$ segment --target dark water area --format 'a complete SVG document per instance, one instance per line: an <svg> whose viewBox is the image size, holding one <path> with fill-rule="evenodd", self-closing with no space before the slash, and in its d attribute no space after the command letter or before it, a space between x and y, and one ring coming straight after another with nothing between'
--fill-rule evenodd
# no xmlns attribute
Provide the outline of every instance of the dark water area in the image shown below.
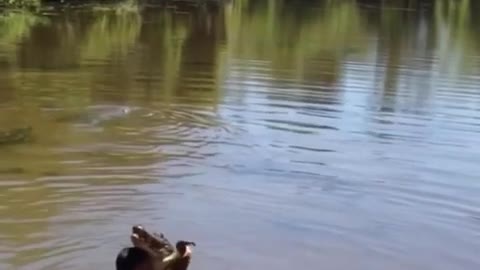
<svg viewBox="0 0 480 270"><path fill-rule="evenodd" d="M426 270L480 269L480 169L476 166L480 156L480 40L476 1L238 1L221 4L176 3L140 6L126 2L113 6L79 7L70 9L44 8L39 13L5 12L0 19L0 131L32 126L31 140L0 146L0 269L114 269L113 261L120 248L129 245L129 227L137 222L164 233L170 240L187 239L198 243L190 269L305 269Z"/></svg>

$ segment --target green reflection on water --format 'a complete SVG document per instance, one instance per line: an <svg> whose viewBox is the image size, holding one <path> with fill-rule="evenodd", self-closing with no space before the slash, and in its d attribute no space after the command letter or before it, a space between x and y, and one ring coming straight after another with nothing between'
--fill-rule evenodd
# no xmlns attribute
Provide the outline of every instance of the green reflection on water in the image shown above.
<svg viewBox="0 0 480 270"><path fill-rule="evenodd" d="M341 63L349 57L354 59L368 57L372 47L386 58L383 100L382 105L388 103L387 97L395 95L400 66L406 62L405 57L418 49L412 40L419 33L418 22L424 16L426 25L425 40L426 53L431 54L438 49L439 64L453 74L478 72L478 65L471 56L478 55L478 35L471 9L472 1L437 1L433 9L423 13L397 8L392 1L381 7L365 8L356 1L319 1L307 6L283 0L254 1L239 1L209 11L201 11L191 7L159 10L144 9L131 2L112 9L97 8L93 11L71 10L50 17L23 12L3 14L0 18L0 100L1 104L0 125L7 128L28 124L33 125L36 143L5 149L0 155L0 169L5 175L17 181L0 193L0 216L9 217L9 223L0 224L0 236L12 247L34 244L45 239L40 235L47 230L50 218L59 214L78 198L92 196L85 192L65 192L48 181L49 176L69 174L73 166L60 162L65 158L53 151L54 147L65 147L105 141L110 134L105 135L77 132L70 123L56 120L84 113L89 105L109 103L146 106L179 104L200 105L214 111L222 99L222 87L231 60L250 59L266 62L271 76L280 79L291 76L295 79L319 81L327 85L335 85L342 76ZM130 163L124 156L109 156L98 152L80 154L78 159L94 160L109 160L113 164ZM21 265L43 256L27 249L13 256L12 264ZM139 165L149 165L162 160L162 155L140 156ZM87 182L93 186L118 184L118 180L103 179ZM54 117L44 113L44 108L64 110ZM47 181L33 181L47 177ZM130 184L126 179L122 184Z"/></svg>

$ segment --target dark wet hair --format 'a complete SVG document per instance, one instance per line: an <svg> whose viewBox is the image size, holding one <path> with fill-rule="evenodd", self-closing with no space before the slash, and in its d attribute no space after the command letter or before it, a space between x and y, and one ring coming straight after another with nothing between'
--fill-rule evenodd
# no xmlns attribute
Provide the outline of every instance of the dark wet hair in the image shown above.
<svg viewBox="0 0 480 270"><path fill-rule="evenodd" d="M117 256L116 261L116 270L135 270L136 267L151 260L150 254L146 251L140 248L136 247L131 247L129 248L125 248L121 250Z"/></svg>

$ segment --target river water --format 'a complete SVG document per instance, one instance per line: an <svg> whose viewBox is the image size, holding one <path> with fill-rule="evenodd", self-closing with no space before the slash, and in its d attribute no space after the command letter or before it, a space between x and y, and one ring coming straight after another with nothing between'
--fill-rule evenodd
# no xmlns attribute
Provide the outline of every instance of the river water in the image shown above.
<svg viewBox="0 0 480 270"><path fill-rule="evenodd" d="M127 4L111 7L86 7L61 10L46 7L39 14L5 13L0 21L0 124L2 131L31 125L31 141L0 145L0 269L114 269L114 259L119 249L129 244L130 226L139 223L164 234L171 240L183 239L198 242L191 269L252 269L467 270L480 269L480 168L480 38L478 17L472 11L473 1L440 1L403 6L402 1L383 2L383 6L372 1L314 1L310 3L279 0L252 1L240 0L221 5L197 5L186 2L143 8Z"/></svg>

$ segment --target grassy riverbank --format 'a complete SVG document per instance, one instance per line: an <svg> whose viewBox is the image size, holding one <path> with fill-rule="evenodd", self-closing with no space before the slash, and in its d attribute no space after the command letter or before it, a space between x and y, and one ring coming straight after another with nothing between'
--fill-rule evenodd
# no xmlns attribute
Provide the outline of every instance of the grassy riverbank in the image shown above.
<svg viewBox="0 0 480 270"><path fill-rule="evenodd" d="M40 6L41 4L41 0L0 0L0 8L36 8Z"/></svg>

